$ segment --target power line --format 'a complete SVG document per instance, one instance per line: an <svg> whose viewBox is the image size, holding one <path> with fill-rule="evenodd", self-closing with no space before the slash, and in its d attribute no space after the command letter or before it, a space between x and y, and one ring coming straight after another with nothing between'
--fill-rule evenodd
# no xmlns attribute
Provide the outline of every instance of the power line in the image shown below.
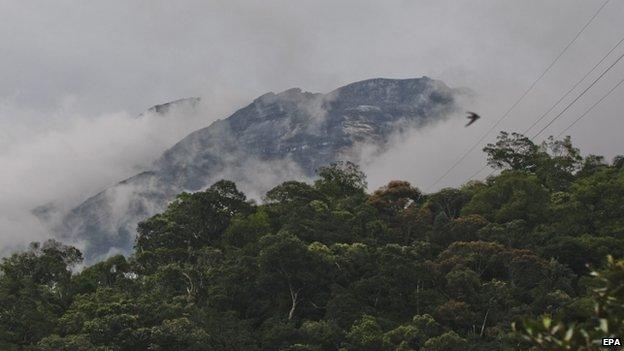
<svg viewBox="0 0 624 351"><path fill-rule="evenodd" d="M522 133L525 134L529 131L547 115L564 99L582 83L604 60L624 41L624 36L604 55L602 57L586 74L579 80L556 102L544 113L529 127ZM557 138L570 128L577 122L590 112L616 89L620 85L624 82L624 78L600 99L595 103L576 120L570 125L557 135ZM470 181L488 167L487 163L470 176L466 181ZM487 175L491 175L496 171L494 170Z"/></svg>
<svg viewBox="0 0 624 351"><path fill-rule="evenodd" d="M595 103L567 127L560 132L557 136L558 139L563 133L564 133L572 127L590 112L599 104L605 99L613 93L618 87L624 83L624 79L623 77L620 81L605 94Z"/></svg>
<svg viewBox="0 0 624 351"><path fill-rule="evenodd" d="M560 132L555 138L558 138L593 110L597 106L604 100L614 92L618 87L624 83L624 77L614 86L598 100L593 104L584 112L572 123L567 127ZM582 92L569 104L568 104L564 110L549 122L549 124L543 128L540 132L531 138L532 139L536 138L544 130L556 119L564 113L568 108L582 97L586 92L623 58L624 58L624 54L623 54L614 62L597 78ZM482 166L479 170L470 176L466 181L470 181L485 169L489 166L487 165ZM487 177L493 174L496 170L492 170Z"/></svg>
<svg viewBox="0 0 624 351"><path fill-rule="evenodd" d="M551 125L562 115L577 101L590 89L601 79L624 57L624 53L619 56L617 60L614 62L604 71L586 88L573 100L558 114L545 125L538 133L534 135L531 139L535 139L538 136Z"/></svg>
<svg viewBox="0 0 624 351"><path fill-rule="evenodd" d="M534 139L538 136L549 126L558 118L564 113L577 101L590 89L609 71L623 58L624 58L624 54L622 54L612 64L572 101L539 132L529 139ZM624 82L624 78L613 87L582 114L571 124L559 133L556 138L558 138L580 120L584 117L590 112L605 99L616 89ZM479 170L470 176L466 181L470 181L485 169L489 166L487 165L482 166ZM494 170L488 174L488 176L492 175L496 171Z"/></svg>
<svg viewBox="0 0 624 351"><path fill-rule="evenodd" d="M612 94L618 87L624 83L624 78L623 78L606 93L574 121L557 135L556 138L559 138L564 133L571 128L578 122L587 115L597 106L604 100ZM487 164L482 167L476 172L467 179L466 182L471 180L489 166ZM486 177L486 178L492 175L497 170L492 170Z"/></svg>
<svg viewBox="0 0 624 351"><path fill-rule="evenodd" d="M610 54L624 41L624 36L620 41L613 46L589 71L568 90L565 94L561 96L557 102L556 102L523 132L525 135L546 116L562 101L583 82Z"/></svg>
<svg viewBox="0 0 624 351"><path fill-rule="evenodd" d="M435 186L443 179L454 169L495 129L511 112L533 89L537 84L550 70L559 60L563 55L580 36L609 2L611 0L606 0L589 19L581 29L565 47L561 51L547 67L513 104L495 123L485 134L462 155L456 162L439 177L438 177L434 183L427 187L428 190Z"/></svg>
<svg viewBox="0 0 624 351"><path fill-rule="evenodd" d="M479 170L470 176L466 181L466 182L472 180L474 178L485 169L488 167L487 162L486 165L482 166ZM490 175L492 174L491 172Z"/></svg>

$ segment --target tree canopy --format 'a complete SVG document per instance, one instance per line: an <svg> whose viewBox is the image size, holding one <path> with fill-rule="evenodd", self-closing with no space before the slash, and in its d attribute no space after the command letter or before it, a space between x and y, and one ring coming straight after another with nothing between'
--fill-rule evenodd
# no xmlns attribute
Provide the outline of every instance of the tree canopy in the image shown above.
<svg viewBox="0 0 624 351"><path fill-rule="evenodd" d="M338 163L320 169L313 184L289 180L268 191L260 204L247 199L234 183L223 180L200 192L180 194L165 211L139 223L134 254L128 257L119 255L78 270L82 257L79 250L52 240L4 258L0 264L0 350L335 350L346 351L375 350L598 350L598 338L623 335L624 171L623 156L609 163L595 154L583 158L568 138L537 145L523 135L502 133L497 142L484 148L490 164L501 172L485 180L426 194L406 181L394 180L369 195L364 173L353 163Z"/></svg>

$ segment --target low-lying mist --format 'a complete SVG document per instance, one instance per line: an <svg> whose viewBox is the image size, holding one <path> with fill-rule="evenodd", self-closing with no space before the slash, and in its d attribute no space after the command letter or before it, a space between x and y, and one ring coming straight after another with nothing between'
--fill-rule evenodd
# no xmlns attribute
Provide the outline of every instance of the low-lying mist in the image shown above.
<svg viewBox="0 0 624 351"><path fill-rule="evenodd" d="M31 111L18 110L6 102L0 110L0 120L3 144L0 150L0 163L3 169L0 178L0 255L31 241L46 239L50 234L31 211L40 206L47 206L52 210L50 215L61 214L103 189L145 169L165 150L190 132L207 125L211 122L209 110L200 103L195 107L187 106L174 107L166 114L150 113L134 116L125 112L88 116L60 111L46 119Z"/></svg>
<svg viewBox="0 0 624 351"><path fill-rule="evenodd" d="M365 149L361 163L372 190L392 179L404 179L425 190L496 122L587 21L601 1L572 0L503 2L492 0L412 1L298 1L275 1L181 2L136 2L110 1L87 5L65 0L53 3L3 2L0 6L0 39L2 43L0 89L0 256L34 240L46 239L50 235L30 211L48 204L62 212L109 186L148 167L161 152L192 131L210 124L267 91L281 91L295 86L321 93L351 82L374 77L405 78L428 76L455 87L467 86L478 94L474 103L464 106L484 117L467 129L461 115L395 139L382 154ZM485 140L492 142L499 130L523 131L620 39L624 5L613 0L521 104ZM624 151L620 90L568 132L583 153L604 154L608 159ZM624 66L619 65L541 137L557 133L624 75ZM189 96L202 96L202 113L135 116L150 105ZM459 166L432 189L461 183L485 164L480 144ZM270 177L257 180L265 185L276 180Z"/></svg>

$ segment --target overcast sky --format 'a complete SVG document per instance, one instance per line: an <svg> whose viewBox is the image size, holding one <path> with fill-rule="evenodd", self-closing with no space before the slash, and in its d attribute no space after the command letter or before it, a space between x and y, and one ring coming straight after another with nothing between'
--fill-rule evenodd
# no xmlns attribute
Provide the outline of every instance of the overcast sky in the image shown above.
<svg viewBox="0 0 624 351"><path fill-rule="evenodd" d="M136 172L185 134L231 113L267 91L281 91L295 86L312 92L327 92L350 82L374 77L405 78L428 76L454 86L470 87L478 97L469 109L478 111L484 118L472 127L464 129L460 120L422 131L366 166L373 186L382 184L391 178L404 178L423 188L448 167L504 113L587 21L603 0L558 0L346 1L98 1L0 1L0 219L0 235L37 239L32 223L23 220L29 208L52 201L74 203ZM522 131L566 91L624 35L624 2L612 0L572 47L498 129ZM623 87L569 132L583 151L611 156L624 152ZM205 114L164 120L135 117L152 105L191 96L203 97ZM556 134L624 76L623 61L546 132ZM440 185L458 185L482 165L483 156L476 151ZM601 70L624 51L624 45L603 63Z"/></svg>

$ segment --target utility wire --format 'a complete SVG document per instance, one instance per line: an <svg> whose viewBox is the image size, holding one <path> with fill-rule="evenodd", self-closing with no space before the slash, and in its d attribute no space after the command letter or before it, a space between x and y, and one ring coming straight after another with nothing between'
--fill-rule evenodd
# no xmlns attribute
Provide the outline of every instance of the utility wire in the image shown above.
<svg viewBox="0 0 624 351"><path fill-rule="evenodd" d="M590 112L606 98L612 94L618 87L624 83L624 78L623 78L612 88L595 103L567 127L560 132L557 136L558 139L563 133L564 133L572 127Z"/></svg>
<svg viewBox="0 0 624 351"><path fill-rule="evenodd" d="M590 89L601 79L624 57L624 53L619 56L617 60L614 62L605 70L587 87L573 100L558 114L547 123L539 132L534 135L531 139L535 139L538 136L544 131L562 115L577 101Z"/></svg>
<svg viewBox="0 0 624 351"><path fill-rule="evenodd" d="M448 169L439 177L438 177L434 183L427 187L428 190L435 186L443 179L454 169L486 138L511 112L533 89L537 84L550 70L559 60L563 55L580 36L609 2L611 0L606 0L589 19L581 29L565 47L561 51L547 67L513 104L495 123L477 142L473 145Z"/></svg>
<svg viewBox="0 0 624 351"><path fill-rule="evenodd" d="M479 174L485 169L489 166L488 165L486 162L486 165L482 166L479 170L470 176L466 181L466 182L471 180L477 176ZM488 176L492 174L491 172Z"/></svg>
<svg viewBox="0 0 624 351"><path fill-rule="evenodd" d="M578 122L587 115L597 106L604 100L612 94L618 87L624 83L624 78L623 78L597 101L582 114L574 121L557 135L556 138L559 138L564 133L571 128ZM471 180L489 166L486 164L476 172L468 178L466 182ZM486 178L490 176L496 172L496 170L492 170L486 177Z"/></svg>
<svg viewBox="0 0 624 351"><path fill-rule="evenodd" d="M538 136L558 118L562 115L591 88L624 57L623 53L599 76L585 89L573 100L539 132L530 139L534 139ZM613 87L582 114L571 124L559 133L556 138L558 138L569 129L573 126L590 112L605 99L623 83L624 83L624 78ZM487 164L482 167L479 170L469 177L467 181L471 180L489 166ZM613 50L612 49L599 63L603 61ZM617 47L624 39L624 38L615 46ZM494 169L488 176L492 175L495 171ZM592 69L589 73L595 69L596 65ZM586 74L582 81L588 74ZM573 88L566 95L570 92Z"/></svg>
<svg viewBox="0 0 624 351"><path fill-rule="evenodd" d="M597 67L624 41L624 36L619 42L614 45L589 71L568 90L565 94L561 96L557 102L556 102L545 112L525 130L522 134L526 135L526 134L542 120L562 101L573 91L593 72L594 72Z"/></svg>

